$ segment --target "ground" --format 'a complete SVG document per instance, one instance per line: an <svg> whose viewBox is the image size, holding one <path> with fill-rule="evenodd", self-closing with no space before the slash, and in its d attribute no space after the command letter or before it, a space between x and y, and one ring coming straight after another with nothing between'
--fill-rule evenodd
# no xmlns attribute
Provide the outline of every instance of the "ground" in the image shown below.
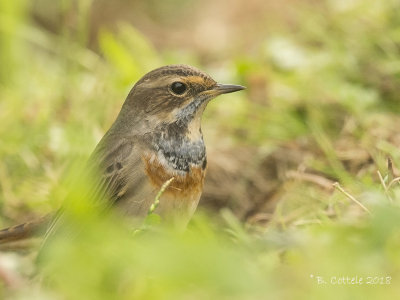
<svg viewBox="0 0 400 300"><path fill-rule="evenodd" d="M196 299L365 298L388 298L399 294L400 264L398 249L400 242L400 191L398 186L400 161L400 22L398 1L245 1L133 1L63 1L61 5L52 1L0 1L0 209L0 225L7 226L35 218L58 208L71 185L72 179L116 116L132 84L147 71L164 64L185 63L201 68L218 81L246 85L246 91L219 97L208 106L203 119L203 131L207 146L209 166L201 205L185 234L148 230L133 234L116 217L100 218L81 205L71 217L74 223L84 224L87 231L77 239L62 234L35 258L39 242L21 245L17 252L4 247L0 255L1 294L11 299Z"/></svg>

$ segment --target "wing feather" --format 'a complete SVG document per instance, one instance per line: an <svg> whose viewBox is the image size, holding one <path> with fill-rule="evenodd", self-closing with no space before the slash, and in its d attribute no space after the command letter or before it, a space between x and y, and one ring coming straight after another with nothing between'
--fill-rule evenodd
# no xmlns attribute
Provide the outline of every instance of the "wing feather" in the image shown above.
<svg viewBox="0 0 400 300"><path fill-rule="evenodd" d="M129 184L128 179L132 180L129 176L128 168L127 167L130 163L133 154L135 156L133 142L126 139L119 139L117 143L111 147L104 147L104 141L100 142L91 156L88 161L88 166L84 176L88 176L93 178L85 178L87 182L91 182L92 185L89 189L88 199L86 200L93 202L93 206L100 201L105 201L105 206L107 207L111 206L121 198L126 190L126 185ZM61 225L65 209L61 208L57 213L47 229L44 242ZM111 151L105 151L111 148ZM66 200L68 203L68 196Z"/></svg>

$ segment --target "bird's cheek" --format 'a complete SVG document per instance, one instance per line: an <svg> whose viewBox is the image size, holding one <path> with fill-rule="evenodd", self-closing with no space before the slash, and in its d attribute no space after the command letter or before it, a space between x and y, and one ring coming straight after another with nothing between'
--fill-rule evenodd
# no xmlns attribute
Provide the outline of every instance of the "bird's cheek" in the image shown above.
<svg viewBox="0 0 400 300"><path fill-rule="evenodd" d="M187 138L192 141L199 141L202 139L201 126L201 118L199 117L195 117L188 125L188 131Z"/></svg>

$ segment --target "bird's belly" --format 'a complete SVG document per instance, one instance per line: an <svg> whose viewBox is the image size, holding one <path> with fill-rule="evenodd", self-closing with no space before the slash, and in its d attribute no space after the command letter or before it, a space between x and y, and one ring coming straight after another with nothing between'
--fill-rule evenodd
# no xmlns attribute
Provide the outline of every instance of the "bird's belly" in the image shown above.
<svg viewBox="0 0 400 300"><path fill-rule="evenodd" d="M156 214L160 215L164 223L165 222L171 224L175 227L181 228L185 228L188 222L189 222L195 211L199 202L201 195L201 191L197 191L192 193L186 193L179 196L174 195L167 193L161 196L159 204L155 211Z"/></svg>
<svg viewBox="0 0 400 300"><path fill-rule="evenodd" d="M205 170L200 166L191 166L189 172L175 172L166 167L160 161L155 154L149 154L142 157L144 172L145 175L140 185L135 185L135 187L127 191L124 196L116 205L123 213L131 218L135 227L140 226L147 214L157 195L164 184L173 177L172 181L164 191L161 196L157 207L155 213L161 216L163 222L172 223L180 227L184 227L189 221L197 207L202 192L205 174Z"/></svg>

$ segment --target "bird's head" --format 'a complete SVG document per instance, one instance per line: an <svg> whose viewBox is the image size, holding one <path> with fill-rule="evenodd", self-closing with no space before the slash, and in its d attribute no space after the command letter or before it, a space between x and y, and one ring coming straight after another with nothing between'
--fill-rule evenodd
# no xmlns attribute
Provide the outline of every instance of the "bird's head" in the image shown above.
<svg viewBox="0 0 400 300"><path fill-rule="evenodd" d="M183 127L188 127L195 123L200 129L200 122L201 116L208 102L217 96L223 94L238 91L245 88L239 85L219 84L208 75L201 71L193 67L185 65L169 65L153 70L142 77L135 85L129 94L124 106L123 110L128 110L135 114L136 120L144 120L153 124L148 124L151 130L151 125L168 124L176 124Z"/></svg>

